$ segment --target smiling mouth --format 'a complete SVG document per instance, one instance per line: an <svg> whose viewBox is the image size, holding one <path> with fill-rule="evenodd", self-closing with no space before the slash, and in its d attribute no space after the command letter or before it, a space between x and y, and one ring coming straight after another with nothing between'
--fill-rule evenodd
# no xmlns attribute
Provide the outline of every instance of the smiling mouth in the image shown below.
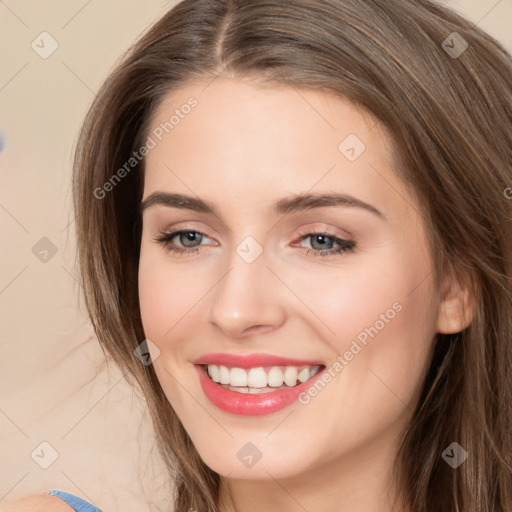
<svg viewBox="0 0 512 512"><path fill-rule="evenodd" d="M246 394L254 394L269 393L285 389L289 389L297 386L309 380L326 366L320 365L282 366L274 366L247 368L231 367L213 364L202 364L203 368L212 381L229 390Z"/></svg>

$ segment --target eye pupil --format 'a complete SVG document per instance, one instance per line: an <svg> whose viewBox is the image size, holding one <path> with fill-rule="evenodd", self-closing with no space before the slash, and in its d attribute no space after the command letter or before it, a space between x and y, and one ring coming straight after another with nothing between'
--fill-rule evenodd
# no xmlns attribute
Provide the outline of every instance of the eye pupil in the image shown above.
<svg viewBox="0 0 512 512"><path fill-rule="evenodd" d="M332 248L333 242L331 238L331 237L324 235L315 235L312 240L311 243L311 247L318 250L323 249L328 249Z"/></svg>
<svg viewBox="0 0 512 512"><path fill-rule="evenodd" d="M180 242L183 246L188 247L192 247L196 245L199 245L202 239L202 235L199 233L192 231L188 232L182 233L180 235Z"/></svg>

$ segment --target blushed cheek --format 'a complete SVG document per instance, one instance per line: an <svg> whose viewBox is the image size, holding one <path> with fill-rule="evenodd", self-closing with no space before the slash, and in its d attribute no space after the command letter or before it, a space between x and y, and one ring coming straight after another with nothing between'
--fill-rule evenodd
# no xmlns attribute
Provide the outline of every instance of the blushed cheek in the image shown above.
<svg viewBox="0 0 512 512"><path fill-rule="evenodd" d="M182 348L176 340L183 338L184 332L187 336L193 328L198 327L197 316L201 314L201 300L213 284L203 276L187 273L166 261L166 257L154 252L146 254L142 251L139 268L139 295L141 315L145 335L157 344L162 352L173 350L176 356Z"/></svg>
<svg viewBox="0 0 512 512"><path fill-rule="evenodd" d="M155 343L161 337L164 331L163 319L165 318L164 311L168 309L164 300L162 287L157 284L156 277L156 272L147 269L142 262L139 271L139 296L141 316L145 334L150 339L154 338Z"/></svg>
<svg viewBox="0 0 512 512"><path fill-rule="evenodd" d="M297 296L307 305L310 312L307 322L313 323L318 336L323 338L336 349L338 353L344 351L347 347L347 343L361 334L360 339L364 339L365 329L374 326L377 322L377 328L382 331L401 311L400 301L405 295L399 281L384 278L380 275L374 275L370 269L362 269L357 272L349 270L343 273L331 274L327 273L317 274L313 280L310 274L299 274L287 276L287 281L293 289ZM300 311L300 307L296 307L295 311Z"/></svg>
<svg viewBox="0 0 512 512"><path fill-rule="evenodd" d="M404 404L412 404L418 399L422 383L432 355L433 342L435 337L434 310L428 286L424 289L409 293L404 281L404 286L395 288L382 300L370 300L366 312L359 315L365 318L364 324L358 323L352 324L350 332L338 347L339 352L345 349L344 359L353 358L348 363L348 371L345 376L351 384L350 388L354 390L363 398L370 401L372 396L380 396L382 400L388 399L390 404L397 400L395 404L399 408ZM360 301L359 306L364 308L364 302ZM383 406L381 401L374 406Z"/></svg>
<svg viewBox="0 0 512 512"><path fill-rule="evenodd" d="M158 345L162 345L169 332L178 321L182 312L184 300L183 295L187 289L176 292L180 282L173 281L168 275L169 271L157 258L147 255L142 251L139 269L139 298L142 322L146 336ZM158 347L163 350L163 346Z"/></svg>
<svg viewBox="0 0 512 512"><path fill-rule="evenodd" d="M398 366L412 357L419 366L428 355L434 334L435 314L431 284L428 278L418 287L418 276L423 277L427 267L419 266L417 259L414 264L399 261L389 267L386 273L380 273L369 267L363 271L340 276L336 279L317 279L306 282L301 279L296 280L296 292L305 296L309 307L321 321L315 320L317 333L324 333L323 338L337 354L342 355L348 351L347 358L357 358L365 367L379 357L390 362L393 357Z"/></svg>
<svg viewBox="0 0 512 512"><path fill-rule="evenodd" d="M160 350L160 355L152 364L161 387L171 405L185 424L189 424L188 418L195 413L195 401L190 402L190 397L180 384L184 379L183 369L179 367L186 358L183 352L186 348L183 340L192 333L190 328L194 320L193 316L198 312L192 307L197 301L198 288L175 272L170 269L169 265L154 262L142 256L139 271L139 297L142 321L145 334Z"/></svg>

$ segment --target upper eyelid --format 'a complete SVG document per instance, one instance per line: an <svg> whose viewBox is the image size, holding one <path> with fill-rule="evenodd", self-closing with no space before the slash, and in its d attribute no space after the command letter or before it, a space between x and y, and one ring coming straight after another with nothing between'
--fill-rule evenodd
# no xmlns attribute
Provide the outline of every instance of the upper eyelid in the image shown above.
<svg viewBox="0 0 512 512"><path fill-rule="evenodd" d="M308 228L310 229L299 230L299 237L303 238L312 235L325 235L330 237L348 241L353 239L353 237L350 233L346 232L342 233L336 232L332 229L320 228ZM337 231L342 231L338 229Z"/></svg>
<svg viewBox="0 0 512 512"><path fill-rule="evenodd" d="M323 234L335 237L344 238L352 238L352 235L346 230L342 230L339 228L326 228L322 227L306 228L302 226L298 228L299 236L305 236L311 234ZM161 230L161 233L168 234L172 234L176 232L191 231L197 232L207 237L212 238L207 231L202 228L186 222L184 222L185 226L181 227L179 222L177 226L172 226L172 228L165 228Z"/></svg>
<svg viewBox="0 0 512 512"><path fill-rule="evenodd" d="M183 223L177 223L177 225L172 225L169 227L165 227L159 230L160 233L164 235L169 235L184 232L196 232L208 237L209 238L213 238L207 233L209 232L200 226L196 226L194 222L190 223L191 222L185 222ZM183 226L180 225L183 224Z"/></svg>

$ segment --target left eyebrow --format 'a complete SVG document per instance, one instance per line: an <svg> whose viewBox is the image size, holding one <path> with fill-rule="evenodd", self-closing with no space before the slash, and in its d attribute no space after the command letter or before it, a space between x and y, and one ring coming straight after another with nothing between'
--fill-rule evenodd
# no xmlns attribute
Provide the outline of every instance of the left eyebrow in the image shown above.
<svg viewBox="0 0 512 512"><path fill-rule="evenodd" d="M279 214L286 214L310 209L336 206L355 207L367 210L381 219L386 220L385 215L375 207L351 195L338 193L324 194L300 194L292 197L279 199L274 205L274 211ZM141 212L153 206L158 205L190 210L218 215L217 211L213 204L204 201L198 198L183 194L169 193L161 191L157 191L149 195L141 204Z"/></svg>
<svg viewBox="0 0 512 512"><path fill-rule="evenodd" d="M332 193L330 194L303 194L290 198L284 198L276 202L274 209L277 213L286 214L293 212L316 208L336 206L356 207L364 209L370 212L383 220L386 220L385 215L375 207L359 199L347 194Z"/></svg>

